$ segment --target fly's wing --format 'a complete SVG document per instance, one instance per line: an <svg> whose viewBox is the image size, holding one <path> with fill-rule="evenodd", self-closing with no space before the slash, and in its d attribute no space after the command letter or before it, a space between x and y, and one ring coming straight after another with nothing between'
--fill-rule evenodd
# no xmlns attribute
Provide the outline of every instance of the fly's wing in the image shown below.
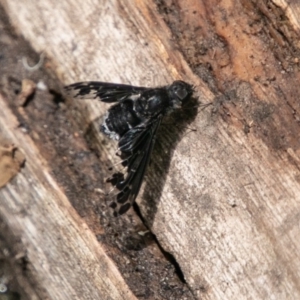
<svg viewBox="0 0 300 300"><path fill-rule="evenodd" d="M125 165L127 168L127 173L125 176L119 173L115 174L110 181L119 191L115 200L110 206L115 210L115 216L125 213L131 206L134 202L139 192L143 179L152 151L155 141L156 133L162 119L162 115L159 115L129 130L120 140L118 145L120 150L125 157Z"/></svg>
<svg viewBox="0 0 300 300"><path fill-rule="evenodd" d="M137 87L129 85L109 83L103 82L90 81L88 82L80 82L69 85L65 87L66 92L73 98L86 99L96 99L106 103L121 102L133 96L139 96L139 94L150 89L143 87Z"/></svg>

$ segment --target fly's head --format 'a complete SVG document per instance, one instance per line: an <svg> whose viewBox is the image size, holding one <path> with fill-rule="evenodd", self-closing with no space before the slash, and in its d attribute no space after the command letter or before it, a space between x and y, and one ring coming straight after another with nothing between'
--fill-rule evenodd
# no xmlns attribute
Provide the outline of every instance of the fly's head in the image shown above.
<svg viewBox="0 0 300 300"><path fill-rule="evenodd" d="M180 108L185 101L189 99L193 92L193 89L191 85L186 83L182 81L174 81L168 88L168 94L170 101L170 105L171 109L175 109Z"/></svg>

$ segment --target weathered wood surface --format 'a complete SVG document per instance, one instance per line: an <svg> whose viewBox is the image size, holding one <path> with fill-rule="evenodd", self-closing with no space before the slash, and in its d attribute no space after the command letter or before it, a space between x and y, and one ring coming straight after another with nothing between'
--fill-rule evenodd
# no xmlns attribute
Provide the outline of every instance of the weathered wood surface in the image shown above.
<svg viewBox="0 0 300 300"><path fill-rule="evenodd" d="M16 177L13 181L0 190L0 211L1 217L8 225L15 239L19 239L20 247L19 260L24 256L30 263L30 269L26 271L31 274L31 283L35 288L39 298L33 299L136 299L128 288L119 272L104 251L94 235L73 208L61 189L49 173L47 163L40 155L33 142L18 126L19 124L15 117L5 103L4 99L0 96L0 136L5 138L15 145L23 145L21 150L26 158L26 166Z"/></svg>
<svg viewBox="0 0 300 300"><path fill-rule="evenodd" d="M146 221L163 247L173 254L197 299L300 299L300 236L299 101L299 4L295 2L289 5L284 1L268 1L268 7L264 1L197 1L157 2L158 7L149 1L90 1L83 4L73 0L58 1L11 1L1 0L16 27L32 44L37 51L44 51L62 80L66 83L82 80L96 80L128 83L148 86L168 83L175 79L182 79L197 85L197 94L203 102L215 101L214 113L208 110L200 112L190 126L198 130L183 136L176 144L163 187L157 193L156 186L159 182L156 175L148 179L145 193L140 195L138 202ZM100 104L91 103L86 117L91 119L103 113L106 107ZM143 195L153 191L154 195L160 194L153 207L149 207ZM107 155L113 156L113 148Z"/></svg>

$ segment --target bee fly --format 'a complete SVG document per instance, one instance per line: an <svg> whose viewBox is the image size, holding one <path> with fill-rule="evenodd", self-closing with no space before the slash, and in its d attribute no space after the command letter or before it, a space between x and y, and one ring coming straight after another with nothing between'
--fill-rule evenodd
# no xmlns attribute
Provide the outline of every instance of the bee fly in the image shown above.
<svg viewBox="0 0 300 300"><path fill-rule="evenodd" d="M134 202L139 192L155 141L156 133L164 116L181 107L184 102L189 99L193 92L192 86L182 81L174 81L171 85L157 88L136 87L129 85L90 81L75 83L65 87L65 89L70 96L81 99L96 99L108 103L115 103L108 110L101 127L101 132L118 141L118 150L121 152L122 164L127 170L126 175L119 173L114 174L108 181L117 188L118 192L115 200L110 205L114 210L115 216L125 213L131 206Z"/></svg>

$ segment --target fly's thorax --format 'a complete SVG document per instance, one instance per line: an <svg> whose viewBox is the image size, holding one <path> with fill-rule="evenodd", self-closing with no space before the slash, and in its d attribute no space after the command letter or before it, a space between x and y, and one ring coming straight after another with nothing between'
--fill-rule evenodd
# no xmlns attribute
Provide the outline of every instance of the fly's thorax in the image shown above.
<svg viewBox="0 0 300 300"><path fill-rule="evenodd" d="M161 113L165 113L170 105L169 102L167 91L163 89L152 89L154 90L144 92L139 99L134 102L134 109L137 113L139 116L148 118L156 115Z"/></svg>

